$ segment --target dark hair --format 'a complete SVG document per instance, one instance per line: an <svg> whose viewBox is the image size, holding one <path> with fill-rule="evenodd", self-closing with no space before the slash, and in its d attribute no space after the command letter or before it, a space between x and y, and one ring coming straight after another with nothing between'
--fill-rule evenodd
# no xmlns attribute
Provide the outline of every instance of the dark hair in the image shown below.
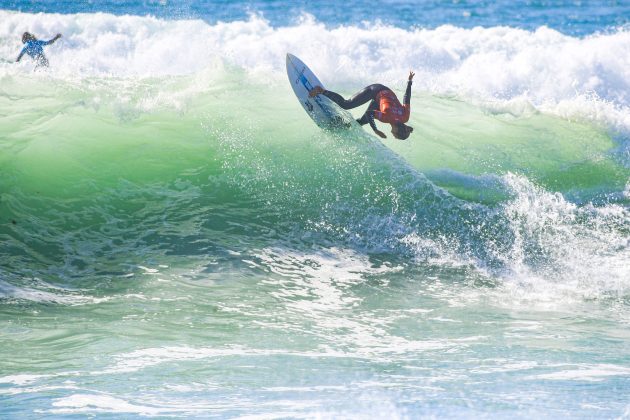
<svg viewBox="0 0 630 420"><path fill-rule="evenodd" d="M24 32L22 36L22 42L25 43L31 40L35 40L36 39L35 36L34 36L28 32Z"/></svg>
<svg viewBox="0 0 630 420"><path fill-rule="evenodd" d="M392 129L392 133L394 137L400 140L404 140L408 138L410 134L413 130L413 127L405 125L404 123L397 123L393 125Z"/></svg>

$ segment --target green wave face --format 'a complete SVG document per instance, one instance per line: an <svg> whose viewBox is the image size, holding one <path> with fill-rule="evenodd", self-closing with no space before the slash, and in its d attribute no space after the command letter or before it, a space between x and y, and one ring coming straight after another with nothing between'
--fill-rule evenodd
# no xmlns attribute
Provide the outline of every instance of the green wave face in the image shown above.
<svg viewBox="0 0 630 420"><path fill-rule="evenodd" d="M11 278L52 276L57 281L90 281L90 275L111 280L147 259L187 264L204 255L228 262L232 252L247 252L280 243L290 247L335 246L350 247L399 259L448 251L481 265L503 269L519 246L528 265L537 266L558 263L547 249L568 238L552 236L542 239L534 233L517 245L523 217L510 213L510 206L524 194L539 196L557 191L580 202L614 198L622 205L627 202L622 193L630 173L614 152L615 143L603 129L581 122L568 121L532 112L518 116L481 109L455 99L416 95L411 123L416 128L409 141L379 140L359 127L346 132L322 132L308 119L284 81L256 81L236 69L186 77L138 80L101 79L76 81L4 76L0 108L4 123L0 127L0 208L3 268ZM590 231L594 216L584 215L566 221L575 241ZM603 222L617 239L628 227L623 214L619 220ZM410 239L420 237L430 242L429 250Z"/></svg>
<svg viewBox="0 0 630 420"><path fill-rule="evenodd" d="M551 191L556 191L589 201L599 195L622 191L628 179L629 172L614 152L616 144L605 129L586 122L570 121L540 113L532 109L519 109L517 115L505 109L500 111L476 107L454 99L422 96L414 101L414 111L411 123L417 127L415 141L407 142L392 141L387 144L419 170L429 174L431 178L454 194L473 198L478 191L466 191L466 186L458 184L439 173L446 169L477 176L492 174L500 175L510 172L520 174Z"/></svg>

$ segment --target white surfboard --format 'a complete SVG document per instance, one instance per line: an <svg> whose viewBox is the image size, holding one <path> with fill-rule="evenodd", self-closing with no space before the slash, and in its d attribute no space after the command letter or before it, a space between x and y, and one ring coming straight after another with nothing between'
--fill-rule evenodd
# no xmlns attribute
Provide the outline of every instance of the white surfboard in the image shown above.
<svg viewBox="0 0 630 420"><path fill-rule="evenodd" d="M328 98L323 95L318 95L314 97L309 97L310 90L316 86L324 86L308 67L297 57L288 53L286 57L286 64L288 77L294 92L304 109L319 127L327 129L349 128L355 121L351 114L338 106Z"/></svg>

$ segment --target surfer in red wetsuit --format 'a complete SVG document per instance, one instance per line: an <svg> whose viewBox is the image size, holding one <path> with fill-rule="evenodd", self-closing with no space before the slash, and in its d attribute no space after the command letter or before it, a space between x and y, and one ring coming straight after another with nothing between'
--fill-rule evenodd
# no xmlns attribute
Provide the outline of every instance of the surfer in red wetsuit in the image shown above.
<svg viewBox="0 0 630 420"><path fill-rule="evenodd" d="M381 84L374 84L368 86L356 94L350 99L346 100L341 96L334 92L326 90L319 86L314 87L308 94L312 97L321 94L327 97L344 109L348 110L362 105L371 101L365 113L357 122L362 125L369 123L375 133L382 138L386 138L385 134L377 128L374 119L391 124L391 131L395 138L402 140L407 139L413 128L404 124L409 120L410 112L411 84L415 73L410 72L402 105L392 90Z"/></svg>

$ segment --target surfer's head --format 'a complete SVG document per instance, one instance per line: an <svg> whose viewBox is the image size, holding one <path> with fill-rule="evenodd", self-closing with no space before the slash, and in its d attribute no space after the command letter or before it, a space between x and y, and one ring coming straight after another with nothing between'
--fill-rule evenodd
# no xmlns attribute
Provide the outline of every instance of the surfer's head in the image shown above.
<svg viewBox="0 0 630 420"><path fill-rule="evenodd" d="M413 131L413 127L405 125L404 123L395 123L391 125L393 126L391 131L394 137L400 140L406 140Z"/></svg>
<svg viewBox="0 0 630 420"><path fill-rule="evenodd" d="M36 40L35 36L28 32L24 32L22 36L22 42L25 43L31 41Z"/></svg>

